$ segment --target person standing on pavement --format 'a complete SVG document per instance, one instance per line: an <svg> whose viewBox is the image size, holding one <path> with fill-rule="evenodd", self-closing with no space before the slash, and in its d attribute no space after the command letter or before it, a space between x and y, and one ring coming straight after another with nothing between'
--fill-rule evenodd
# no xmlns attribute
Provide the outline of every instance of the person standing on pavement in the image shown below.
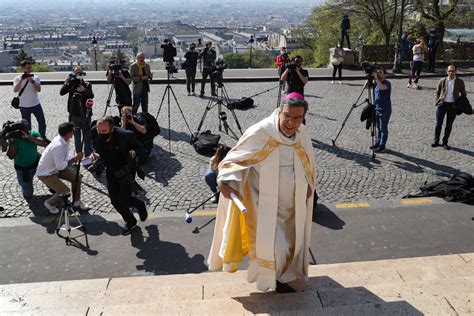
<svg viewBox="0 0 474 316"><path fill-rule="evenodd" d="M437 108L436 113L436 121L434 142L430 145L434 148L440 146L439 142L444 118L446 115L446 123L442 145L447 150L451 149L448 142L456 115L456 111L455 106L460 96L466 96L465 82L456 76L457 69L455 65L449 65L447 69L447 77L440 80L437 87L436 94L436 102L435 104Z"/></svg>
<svg viewBox="0 0 474 316"><path fill-rule="evenodd" d="M338 41L335 48L330 49L331 53L331 60L330 60L333 67L333 72L332 79L331 83L333 84L335 81L336 72L338 72L339 84L342 84L342 68L344 60L344 56L345 54L341 42Z"/></svg>
<svg viewBox="0 0 474 316"><path fill-rule="evenodd" d="M189 49L184 56L185 60L186 59L185 63L186 81L188 96L195 96L195 80L197 69L197 65L199 54L196 50L196 44L192 42L189 46Z"/></svg>
<svg viewBox="0 0 474 316"><path fill-rule="evenodd" d="M417 44L413 46L412 50L413 52L413 60L411 64L411 71L407 88L422 89L418 85L419 80L423 66L424 62L424 56L427 49L424 38L420 36L417 40Z"/></svg>
<svg viewBox="0 0 474 316"><path fill-rule="evenodd" d="M216 52L212 46L212 42L207 42L204 51L199 54L198 59L202 59L203 63L202 77L200 97L203 97L205 93L205 86L207 77L210 77L211 91L211 95L213 96L217 95L214 77L212 74L213 72L213 68L215 67L215 63L217 56Z"/></svg>
<svg viewBox="0 0 474 316"><path fill-rule="evenodd" d="M51 214L58 214L60 209L56 208L60 201L59 194L68 193L71 191L69 189L60 179L66 180L71 183L73 195L73 207L83 210L89 210L88 206L81 201L81 176L77 177L76 172L68 168L72 165L81 161L84 153L80 152L73 156L69 155L69 142L73 136L74 124L69 122L60 124L58 128L58 134L45 149L39 161L36 173L40 181L55 192L52 197L45 201L44 206L48 209Z"/></svg>
<svg viewBox="0 0 474 316"><path fill-rule="evenodd" d="M388 126L392 111L391 98L391 82L385 79L386 73L385 68L379 67L372 75L374 84L375 104L375 110L376 130L377 128L375 143L371 149L378 153L383 153L386 149L386 145L388 138ZM366 81L366 86L369 84Z"/></svg>
<svg viewBox="0 0 474 316"><path fill-rule="evenodd" d="M147 113L148 111L148 97L150 90L150 86L149 82L153 79L153 75L151 72L149 64L145 62L145 57L144 53L140 52L136 55L136 61L130 67L130 73L131 79L133 83L133 113L136 114L141 104L142 108L142 112Z"/></svg>
<svg viewBox="0 0 474 316"><path fill-rule="evenodd" d="M428 60L429 62L428 67L428 71L433 72L434 72L435 68L435 66L436 52L439 45L439 41L434 30L431 30L429 34L428 45L427 43L428 51Z"/></svg>
<svg viewBox="0 0 474 316"><path fill-rule="evenodd" d="M410 49L411 43L409 39L409 35L407 31L404 31L402 36L401 37L400 60L400 64L402 65L408 55L408 53Z"/></svg>
<svg viewBox="0 0 474 316"><path fill-rule="evenodd" d="M74 123L74 140L76 152L77 153L84 151L86 158L92 153L91 148L91 123L92 111L85 106L88 99L93 99L94 95L92 89L92 85L84 80L84 74L81 67L77 66L73 68L73 72L67 77L60 91L61 96L68 94L67 110L69 114L69 122Z"/></svg>
<svg viewBox="0 0 474 316"><path fill-rule="evenodd" d="M14 78L13 87L13 91L18 94L23 88L23 91L19 97L20 101L20 111L22 119L24 119L31 125L31 115L34 115L38 123L38 131L45 142L50 143L46 136L46 123L44 113L39 98L38 93L41 92L41 82L39 76L32 74L32 62L28 60L24 60L19 64L23 73Z"/></svg>
<svg viewBox="0 0 474 316"><path fill-rule="evenodd" d="M303 58L298 55L293 58L292 62L281 76L281 82L288 82L288 94L296 92L304 96L304 87L309 80L309 74L307 70L302 68Z"/></svg>
<svg viewBox="0 0 474 316"><path fill-rule="evenodd" d="M136 163L136 159L141 160L144 154L143 147L137 140L133 132L116 127L113 117L108 116L98 120L96 126L97 133L93 139L93 143L96 153L90 156L93 161L100 159L104 162L106 169L107 188L111 202L115 209L119 212L126 223L122 230L122 235L129 235L137 226L137 221L131 211L131 207L137 208L139 215L141 221L145 221L148 216L145 203L137 197L132 196L134 181L134 174L132 168Z"/></svg>
<svg viewBox="0 0 474 316"><path fill-rule="evenodd" d="M7 155L9 159L14 159L14 167L16 171L17 178L22 194L25 199L28 199L32 197L34 192L33 180L41 155L38 153L37 146L46 147L46 142L41 137L38 131L31 130L29 123L25 120L20 120L23 127L21 131L21 137L15 138L9 145L7 151Z"/></svg>

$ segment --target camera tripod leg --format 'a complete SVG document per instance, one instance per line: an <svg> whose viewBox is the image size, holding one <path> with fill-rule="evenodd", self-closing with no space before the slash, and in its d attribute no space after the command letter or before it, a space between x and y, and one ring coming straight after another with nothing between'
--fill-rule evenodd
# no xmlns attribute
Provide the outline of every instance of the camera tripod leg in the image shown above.
<svg viewBox="0 0 474 316"><path fill-rule="evenodd" d="M279 108L281 105L282 90L283 88L284 82L282 82L280 81L278 92L277 99L277 106L275 107Z"/></svg>
<svg viewBox="0 0 474 316"><path fill-rule="evenodd" d="M166 96L168 90L168 86L167 88L166 86L165 91L161 100L159 108L157 114L155 118L157 120L162 108L162 106L164 102L164 100Z"/></svg>
<svg viewBox="0 0 474 316"><path fill-rule="evenodd" d="M192 132L190 127L185 117L184 113L181 108L176 96L173 90L170 87L170 90L177 105L177 106L186 125L191 137L192 137Z"/></svg>
<svg viewBox="0 0 474 316"><path fill-rule="evenodd" d="M355 102L351 107L349 111L343 121L341 127L339 131L334 139L332 139L332 143L335 148L336 146L336 142L345 126L350 116L353 111L357 106L357 105Z"/></svg>

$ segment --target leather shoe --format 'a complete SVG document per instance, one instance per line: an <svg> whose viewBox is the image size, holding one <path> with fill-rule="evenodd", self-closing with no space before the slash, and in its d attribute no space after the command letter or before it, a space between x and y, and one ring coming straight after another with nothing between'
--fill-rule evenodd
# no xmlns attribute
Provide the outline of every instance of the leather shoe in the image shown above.
<svg viewBox="0 0 474 316"><path fill-rule="evenodd" d="M433 148L441 146L440 145L440 144L436 142L437 143L432 143L431 146Z"/></svg>
<svg viewBox="0 0 474 316"><path fill-rule="evenodd" d="M445 143L442 145L444 149L449 150L451 149L450 145L449 147L447 143Z"/></svg>
<svg viewBox="0 0 474 316"><path fill-rule="evenodd" d="M276 292L281 293L294 293L297 291L294 289L286 283L282 283L278 281L277 280Z"/></svg>

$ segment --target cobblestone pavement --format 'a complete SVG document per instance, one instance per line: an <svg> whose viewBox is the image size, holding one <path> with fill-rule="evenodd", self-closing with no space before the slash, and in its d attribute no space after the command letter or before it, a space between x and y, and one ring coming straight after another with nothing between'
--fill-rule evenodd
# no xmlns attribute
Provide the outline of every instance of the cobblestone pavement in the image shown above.
<svg viewBox="0 0 474 316"><path fill-rule="evenodd" d="M450 141L451 151L430 147L433 137L435 118L434 96L437 79L421 79L424 90L405 89L406 80L394 79L392 95L393 111L389 128L390 134L386 152L378 155L373 162L368 148L371 142L369 133L359 119L361 108L355 108L337 142L337 147L332 147L332 142L352 104L362 91L364 81L352 81L331 85L329 81L309 82L306 90L310 108L306 122L311 130L318 170L318 191L321 201L327 203L372 200L376 199L391 200L415 191L426 181L446 178L459 170L474 174L474 133L472 117L464 115L457 116ZM171 102L171 137L172 155L168 154L168 121L167 104L164 105L158 120L162 128L162 134L155 139L154 154L145 166L146 180L137 182L145 189L149 210L165 215L174 212L182 213L187 209L197 205L211 194L202 177L208 165L208 158L197 154L189 144L189 133L176 104ZM50 192L35 178L35 197L26 202L21 196L12 163L5 155L0 154L0 206L5 208L0 217L42 216L48 214L43 205ZM59 97L59 86L43 86L40 96L47 118L49 138L53 138L58 124L66 120L66 97ZM87 171L83 171L83 200L93 206L91 213L105 213L114 212L106 193L106 187ZM243 130L270 114L276 105L277 88L255 98L256 108L244 111L235 111ZM184 84L173 86L185 116L194 133L209 100L186 96ZM248 96L276 86L274 82L262 83L230 83L225 85L231 98ZM14 94L9 87L3 85L0 89L2 114L1 121L19 118L19 113L8 105ZM94 113L95 119L103 113L109 85L94 85L94 91L96 95ZM153 85L150 97L150 112L156 114L165 89L164 85ZM202 130L210 129L216 133L218 125L217 109L213 108L209 112ZM464 78L470 99L474 100L474 77ZM236 142L225 134L220 141L231 146ZM237 130L230 114L228 122L233 130ZM116 108L111 108L108 113L116 113ZM209 209L213 204L206 204Z"/></svg>

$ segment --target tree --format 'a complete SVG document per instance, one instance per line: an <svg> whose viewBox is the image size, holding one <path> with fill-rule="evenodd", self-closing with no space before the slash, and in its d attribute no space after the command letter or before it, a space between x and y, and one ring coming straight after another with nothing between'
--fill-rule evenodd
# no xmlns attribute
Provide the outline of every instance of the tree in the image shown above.
<svg viewBox="0 0 474 316"><path fill-rule="evenodd" d="M452 15L456 15L456 10L458 6L458 0L449 0L447 5L441 4L445 1L439 0L413 0L413 6L414 10L420 14L422 18L433 22L435 27L436 33L441 44L444 38L445 26L448 20L452 18Z"/></svg>
<svg viewBox="0 0 474 316"><path fill-rule="evenodd" d="M224 61L227 66L231 69L244 68L249 68L250 54L248 51L243 53L224 53ZM268 68L272 67L274 60L274 56L267 52L259 49L254 49L252 52L252 68Z"/></svg>
<svg viewBox="0 0 474 316"><path fill-rule="evenodd" d="M314 58L314 54L312 50L310 49L300 49L291 52L290 57L293 58L298 55L302 57L303 59L303 65L307 67L312 67L315 61Z"/></svg>
<svg viewBox="0 0 474 316"><path fill-rule="evenodd" d="M15 56L13 61L15 66L19 66L22 61L25 60L30 60L33 64L35 61L32 57L27 55L23 50L20 50L17 56Z"/></svg>
<svg viewBox="0 0 474 316"><path fill-rule="evenodd" d="M238 53L225 53L223 57L224 61L225 64L231 69L243 68L247 68L248 67L248 63L246 63L246 62L243 55Z"/></svg>
<svg viewBox="0 0 474 316"><path fill-rule="evenodd" d="M399 17L401 2L400 0L393 0L389 1L385 0L371 0L367 1L363 0L350 0L344 2L345 8L359 14L361 16L372 21L375 26L379 27L381 31L384 35L385 45L388 46L393 32L399 20Z"/></svg>
<svg viewBox="0 0 474 316"><path fill-rule="evenodd" d="M36 63L32 65L32 71L35 72L51 72L54 70L51 67L46 64Z"/></svg>

